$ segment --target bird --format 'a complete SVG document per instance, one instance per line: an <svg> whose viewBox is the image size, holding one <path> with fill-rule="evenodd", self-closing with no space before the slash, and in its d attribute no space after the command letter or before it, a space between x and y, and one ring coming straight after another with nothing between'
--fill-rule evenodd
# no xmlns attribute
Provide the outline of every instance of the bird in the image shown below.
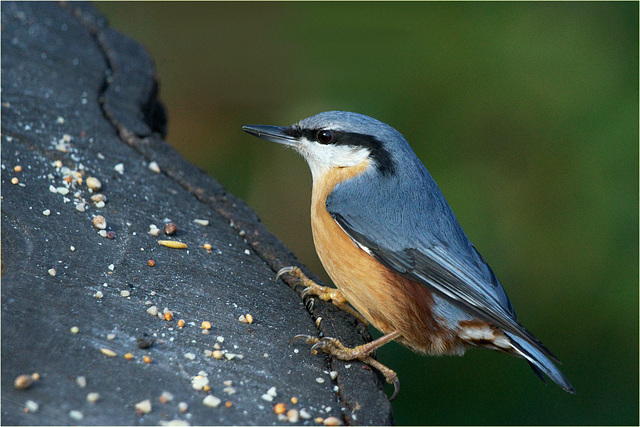
<svg viewBox="0 0 640 427"><path fill-rule="evenodd" d="M436 356L447 355L463 355L466 349L476 347L491 349L525 359L537 375L545 382L544 374L568 393L575 393L574 388L556 365L558 358L518 321L512 304L493 271L466 235L437 184L401 133L389 125L366 115L343 111L326 111L304 119L290 126L245 125L242 129L251 135L292 148L308 162L312 177L311 221L314 246L321 262L336 288L321 286L304 275L299 267L285 267L276 275L291 274L305 286L302 296L315 295L353 314L382 333L380 338L353 348L345 347L337 338L297 335L291 340L302 339L310 345L312 354L321 350L342 360L359 360L380 371L394 388L390 401L398 395L400 383L396 372L372 358L375 350L393 340L420 354Z"/></svg>

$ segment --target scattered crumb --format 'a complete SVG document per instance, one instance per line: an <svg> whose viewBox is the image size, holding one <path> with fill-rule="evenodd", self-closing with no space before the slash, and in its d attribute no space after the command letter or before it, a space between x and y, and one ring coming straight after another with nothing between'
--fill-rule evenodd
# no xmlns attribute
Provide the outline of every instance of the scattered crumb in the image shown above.
<svg viewBox="0 0 640 427"><path fill-rule="evenodd" d="M153 161L148 164L148 168L153 171L157 173L158 173L161 171L157 162L155 161Z"/></svg>
<svg viewBox="0 0 640 427"><path fill-rule="evenodd" d="M49 209L48 209L44 210L42 213L44 214L42 215L49 216L51 212Z"/></svg>
<svg viewBox="0 0 640 427"><path fill-rule="evenodd" d="M123 174L124 172L124 167L123 163L119 163L114 166L114 170L116 170L119 174Z"/></svg>
<svg viewBox="0 0 640 427"><path fill-rule="evenodd" d="M166 224L163 229L164 233L167 235L173 235L177 233L178 229L178 228L173 222Z"/></svg>
<svg viewBox="0 0 640 427"><path fill-rule="evenodd" d="M79 421L83 419L83 413L77 410L72 410L68 412L69 416L69 417L77 421Z"/></svg>
<svg viewBox="0 0 640 427"><path fill-rule="evenodd" d="M146 355L143 357L143 361L148 364L151 363L151 358L148 356Z"/></svg>
<svg viewBox="0 0 640 427"><path fill-rule="evenodd" d="M81 388L85 388L87 384L87 382L86 377L82 376L78 376L76 379L76 384Z"/></svg>
<svg viewBox="0 0 640 427"><path fill-rule="evenodd" d="M172 248L179 249L184 249L188 246L184 243L176 241L164 240L160 240L157 242L161 245Z"/></svg>
<svg viewBox="0 0 640 427"><path fill-rule="evenodd" d="M334 417L329 417L325 419L324 418L323 424L327 426L338 426L342 424L340 420L338 418Z"/></svg>
<svg viewBox="0 0 640 427"><path fill-rule="evenodd" d="M25 404L25 407L27 411L32 412L37 412L39 408L39 404L36 402L32 400L27 400Z"/></svg>
<svg viewBox="0 0 640 427"><path fill-rule="evenodd" d="M190 353L186 353L185 352L184 357L190 360L194 360L196 356L195 355L195 354L188 352Z"/></svg>
<svg viewBox="0 0 640 427"><path fill-rule="evenodd" d="M299 412L301 418L308 419L312 418L311 417L311 416L305 409L301 409Z"/></svg>
<svg viewBox="0 0 640 427"><path fill-rule="evenodd" d="M299 414L298 410L294 409L292 409L288 411L286 415L287 419L287 421L291 423L295 423L299 421Z"/></svg>
<svg viewBox="0 0 640 427"><path fill-rule="evenodd" d="M325 382L325 380L323 378L319 377L316 378L316 382L317 382L321 384Z"/></svg>
<svg viewBox="0 0 640 427"><path fill-rule="evenodd" d="M100 398L100 397L99 393L95 392L90 392L92 393L88 393L86 398L88 402L92 403L96 403Z"/></svg>
<svg viewBox="0 0 640 427"><path fill-rule="evenodd" d="M101 348L100 351L105 355L110 357L114 357L118 355L113 351L109 349L105 348Z"/></svg>
<svg viewBox="0 0 640 427"><path fill-rule="evenodd" d="M209 220L199 219L194 219L194 222L199 224L205 226L209 225Z"/></svg>
<svg viewBox="0 0 640 427"><path fill-rule="evenodd" d="M201 375L197 375L191 378L192 385L192 388L196 390L201 390L206 386L208 386L209 382L208 378L205 376Z"/></svg>
<svg viewBox="0 0 640 427"><path fill-rule="evenodd" d="M33 380L32 376L24 374L23 375L19 375L14 381L14 385L16 389L23 390L27 389L33 384Z"/></svg>
<svg viewBox="0 0 640 427"><path fill-rule="evenodd" d="M93 225L97 228L101 230L105 230L107 226L105 218L101 215L98 215L93 218Z"/></svg>
<svg viewBox="0 0 640 427"><path fill-rule="evenodd" d="M283 403L279 403L274 406L273 411L276 414L281 415L279 414L284 414L286 411L286 405Z"/></svg>
<svg viewBox="0 0 640 427"><path fill-rule="evenodd" d="M153 316L157 316L158 312L158 309L155 305L150 307L145 311Z"/></svg>
<svg viewBox="0 0 640 427"><path fill-rule="evenodd" d="M181 402L178 404L178 408L180 412L184 413L186 412L188 408L188 404L185 402Z"/></svg>
<svg viewBox="0 0 640 427"><path fill-rule="evenodd" d="M338 372L336 371L331 371L330 374L331 379L334 380L337 378L338 374Z"/></svg>
<svg viewBox="0 0 640 427"><path fill-rule="evenodd" d="M135 403L135 408L138 413L141 414L145 414L151 412L152 408L151 400L147 399L145 400L140 402L136 404Z"/></svg>
<svg viewBox="0 0 640 427"><path fill-rule="evenodd" d="M129 297L130 295L130 291L128 290L120 290L122 291L120 293L122 297Z"/></svg>
<svg viewBox="0 0 640 427"><path fill-rule="evenodd" d="M298 403L298 399L297 397L293 397L290 399L293 404L297 404Z"/></svg>
<svg viewBox="0 0 640 427"><path fill-rule="evenodd" d="M103 293L100 291L98 291L93 294L94 297L99 299L103 297Z"/></svg>
<svg viewBox="0 0 640 427"><path fill-rule="evenodd" d="M212 326L210 322L208 321L203 321L201 325L203 329L211 329Z"/></svg>
<svg viewBox="0 0 640 427"><path fill-rule="evenodd" d="M52 276L56 276L56 270L53 268L52 268L48 270L48 273Z"/></svg>
<svg viewBox="0 0 640 427"><path fill-rule="evenodd" d="M97 178L90 176L86 178L85 182L88 188L94 191L98 191L100 190L102 186L101 182Z"/></svg>
<svg viewBox="0 0 640 427"><path fill-rule="evenodd" d="M274 397L268 394L264 394L260 397L264 400L268 402L272 402Z"/></svg>
<svg viewBox="0 0 640 427"><path fill-rule="evenodd" d="M163 392L159 398L157 399L163 404L168 402L173 401L174 397L171 393L167 391L163 391Z"/></svg>
<svg viewBox="0 0 640 427"><path fill-rule="evenodd" d="M125 359L130 360L134 358L134 355L131 353L126 353L124 356Z"/></svg>
<svg viewBox="0 0 640 427"><path fill-rule="evenodd" d="M79 332L79 328L77 326L73 326L70 328L70 332L74 334L77 334Z"/></svg>
<svg viewBox="0 0 640 427"><path fill-rule="evenodd" d="M214 408L219 406L222 400L212 395L207 395L203 400L203 404L207 406L214 407Z"/></svg>

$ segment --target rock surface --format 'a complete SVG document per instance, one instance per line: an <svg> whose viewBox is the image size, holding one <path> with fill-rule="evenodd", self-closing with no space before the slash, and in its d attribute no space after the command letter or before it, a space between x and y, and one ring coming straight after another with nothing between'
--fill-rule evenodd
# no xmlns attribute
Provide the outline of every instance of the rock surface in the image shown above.
<svg viewBox="0 0 640 427"><path fill-rule="evenodd" d="M162 139L165 128L165 112L159 101L152 60L140 45L112 30L92 6L84 3L2 2L2 423L26 425L155 425L176 420L198 425L266 425L290 423L273 412L278 402L311 416L295 424L315 425L314 417L336 417L344 424L391 424L393 419L380 377L358 362L345 363L322 355L309 355L309 346L299 341L289 345L290 338L299 333L337 336L347 345L363 344L369 337L365 327L350 316L319 300L301 300L299 290L273 278L281 267L300 264L289 250L263 227L254 213L241 201L226 192L219 183L185 160ZM27 389L17 389L13 382L19 375L40 375ZM159 239L185 242L187 249L176 249L158 244ZM177 226L176 234L166 236L162 229L170 221ZM96 228L98 215L105 219L106 229ZM251 314L253 323L239 322L239 316ZM159 235L150 234L150 225L158 226Z"/></svg>

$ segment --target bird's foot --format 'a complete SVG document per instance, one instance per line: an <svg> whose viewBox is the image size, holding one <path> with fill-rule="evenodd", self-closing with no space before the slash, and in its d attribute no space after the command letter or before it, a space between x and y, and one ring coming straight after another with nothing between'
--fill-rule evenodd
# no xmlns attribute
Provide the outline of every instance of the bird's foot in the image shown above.
<svg viewBox="0 0 640 427"><path fill-rule="evenodd" d="M399 380L396 372L377 361L371 355L376 349L399 336L399 332L393 332L366 344L351 348L344 346L338 339L329 337L319 338L313 336L301 334L295 336L291 339L290 343L298 339L302 339L308 344L313 344L310 350L311 354L316 354L319 349L341 360L347 361L354 360L359 360L369 366L376 369L382 373L387 383L394 385L394 391L392 395L389 399L390 401L396 398L399 392L400 386Z"/></svg>
<svg viewBox="0 0 640 427"><path fill-rule="evenodd" d="M300 282L305 288L301 293L302 298L313 295L317 296L323 301L327 302L331 301L338 308L351 314L363 323L368 326L368 321L360 314L347 304L347 300L339 289L337 289L319 285L305 275L298 267L292 266L288 267L285 267L279 270L276 276L276 280L284 274L288 274L299 280Z"/></svg>

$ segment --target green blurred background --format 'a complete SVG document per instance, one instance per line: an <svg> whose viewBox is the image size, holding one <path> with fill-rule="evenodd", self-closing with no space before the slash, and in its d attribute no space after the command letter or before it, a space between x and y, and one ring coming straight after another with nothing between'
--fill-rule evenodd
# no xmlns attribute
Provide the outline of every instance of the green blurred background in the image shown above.
<svg viewBox="0 0 640 427"><path fill-rule="evenodd" d="M379 358L399 373L403 390L393 405L397 424L638 424L638 306L638 142L638 3L145 3L96 3L116 28L144 44L156 61L162 98L169 112L169 142L256 210L264 223L314 271L327 278L313 250L309 218L311 178L306 163L293 152L242 133L242 124L289 124L321 111L341 108L374 116L401 131L435 178L469 237L489 262L507 290L521 321L558 355L578 394L571 396L552 384L545 387L522 360L484 350L470 350L465 357L428 358L419 356L394 343L379 350Z"/></svg>

